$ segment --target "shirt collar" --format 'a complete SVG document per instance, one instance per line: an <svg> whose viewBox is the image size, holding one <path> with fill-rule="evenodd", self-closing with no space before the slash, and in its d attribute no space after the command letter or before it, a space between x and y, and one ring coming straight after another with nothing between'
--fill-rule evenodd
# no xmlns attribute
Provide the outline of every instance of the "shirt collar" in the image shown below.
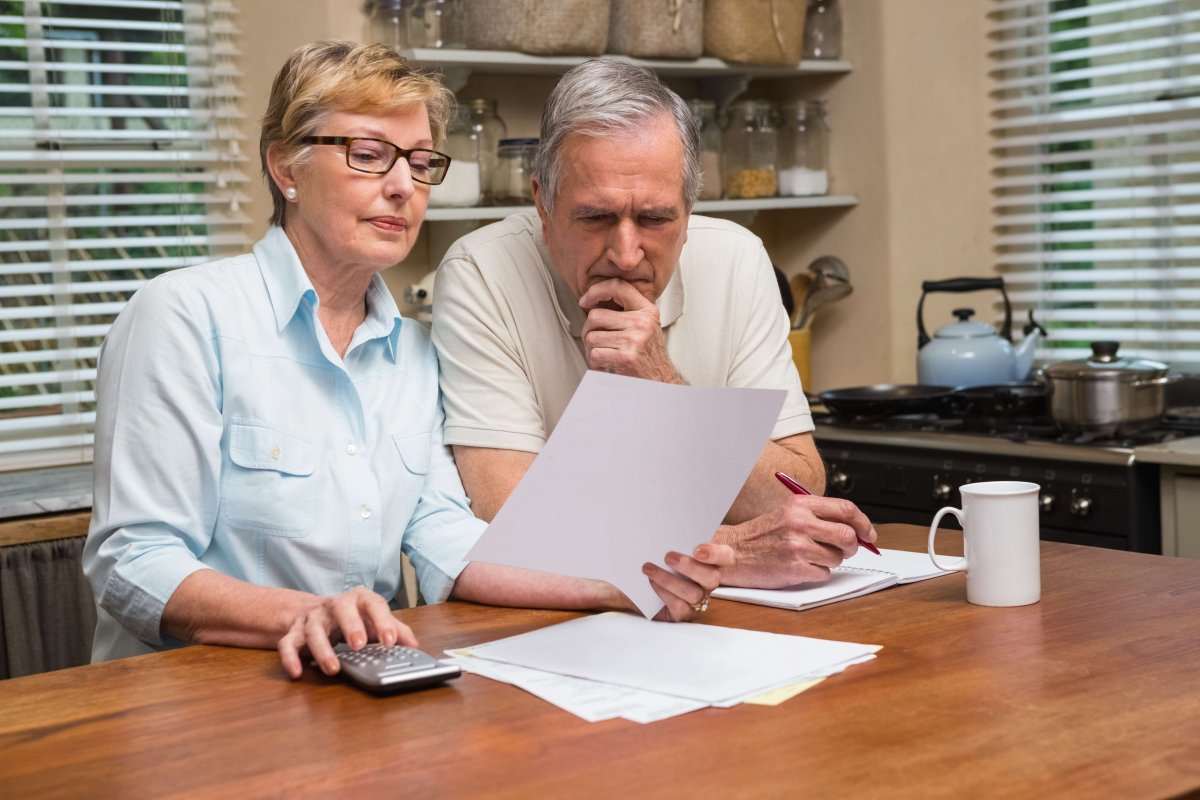
<svg viewBox="0 0 1200 800"><path fill-rule="evenodd" d="M533 235L542 263L543 269L551 284L560 317L573 337L580 338L588 314L579 306L577 298L553 265L548 248L544 240L540 219L533 214ZM665 329L681 316L684 305L684 288L678 265L663 292L656 301L661 325Z"/></svg>
<svg viewBox="0 0 1200 800"><path fill-rule="evenodd" d="M314 313L319 305L319 298L291 242L281 227L271 226L261 240L254 245L253 249L275 317L277 331L282 332L303 306L308 306ZM377 274L372 276L366 295L367 317L355 338L364 333L368 338L386 338L390 357L395 361L399 333L402 321L397 305L381 276Z"/></svg>

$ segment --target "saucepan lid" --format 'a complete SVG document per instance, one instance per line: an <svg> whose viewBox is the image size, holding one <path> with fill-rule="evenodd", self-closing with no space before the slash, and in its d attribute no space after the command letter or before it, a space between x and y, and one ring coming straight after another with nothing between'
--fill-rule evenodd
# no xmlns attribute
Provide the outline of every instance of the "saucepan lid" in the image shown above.
<svg viewBox="0 0 1200 800"><path fill-rule="evenodd" d="M1092 355L1086 359L1058 362L1045 367L1045 373L1048 378L1058 380L1098 380L1128 382L1159 378L1166 375L1169 368L1167 364L1149 359L1125 358L1117 356L1119 343L1111 341L1099 341L1091 343Z"/></svg>

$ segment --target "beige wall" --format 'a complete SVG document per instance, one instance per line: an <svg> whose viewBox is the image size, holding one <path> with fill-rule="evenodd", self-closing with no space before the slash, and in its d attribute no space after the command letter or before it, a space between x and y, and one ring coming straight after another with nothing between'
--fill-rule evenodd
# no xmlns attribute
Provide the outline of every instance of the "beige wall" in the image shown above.
<svg viewBox="0 0 1200 800"><path fill-rule="evenodd" d="M850 210L760 212L751 225L764 239L775 263L789 275L804 269L813 258L827 253L840 256L850 267L856 292L818 315L813 327L813 390L886 382L915 382L915 310L921 281L963 275L988 275L991 267L989 216L985 16L981 4L956 0L842 0L847 32L846 58L855 64L851 75L752 82L748 92L778 100L796 97L826 97L829 103L833 192L857 194L861 204ZM258 116L265 105L271 79L288 52L304 42L323 37L363 38L364 21L359 0L258 0L240 5L248 152L256 153ZM474 74L458 95L497 97L511 135L536 135L538 102L554 81L544 77L502 77ZM429 223L414 253L387 276L403 311L402 287L424 276L432 258L471 224ZM931 330L950 320L949 308L968 304L983 312L990 296L942 296L927 305L926 320ZM260 235L271 207L265 190L257 185L248 211L257 222L252 235Z"/></svg>

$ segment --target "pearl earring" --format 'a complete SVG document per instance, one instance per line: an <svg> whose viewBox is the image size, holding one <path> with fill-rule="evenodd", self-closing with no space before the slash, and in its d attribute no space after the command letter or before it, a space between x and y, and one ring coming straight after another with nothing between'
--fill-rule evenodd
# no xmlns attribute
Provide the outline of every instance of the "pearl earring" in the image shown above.
<svg viewBox="0 0 1200 800"><path fill-rule="evenodd" d="M285 197L290 201L295 201L298 195L297 191L295 187L288 187L284 193Z"/></svg>

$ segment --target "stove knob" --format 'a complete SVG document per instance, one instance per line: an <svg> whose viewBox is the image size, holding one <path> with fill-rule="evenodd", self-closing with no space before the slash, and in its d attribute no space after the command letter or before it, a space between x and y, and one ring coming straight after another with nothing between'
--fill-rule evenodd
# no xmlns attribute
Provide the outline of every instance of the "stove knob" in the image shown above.
<svg viewBox="0 0 1200 800"><path fill-rule="evenodd" d="M850 475L839 469L830 473L828 480L829 485L836 490L840 492L846 492L850 488L851 482Z"/></svg>
<svg viewBox="0 0 1200 800"><path fill-rule="evenodd" d="M1092 504L1091 498L1086 495L1074 495L1070 503L1070 513L1081 518L1088 516L1091 510Z"/></svg>
<svg viewBox="0 0 1200 800"><path fill-rule="evenodd" d="M948 483L940 481L934 485L932 493L934 498L940 502L946 502L951 498L954 487Z"/></svg>
<svg viewBox="0 0 1200 800"><path fill-rule="evenodd" d="M1050 514L1053 512L1056 502L1056 498L1054 494L1047 492L1039 494L1038 505L1042 514Z"/></svg>

